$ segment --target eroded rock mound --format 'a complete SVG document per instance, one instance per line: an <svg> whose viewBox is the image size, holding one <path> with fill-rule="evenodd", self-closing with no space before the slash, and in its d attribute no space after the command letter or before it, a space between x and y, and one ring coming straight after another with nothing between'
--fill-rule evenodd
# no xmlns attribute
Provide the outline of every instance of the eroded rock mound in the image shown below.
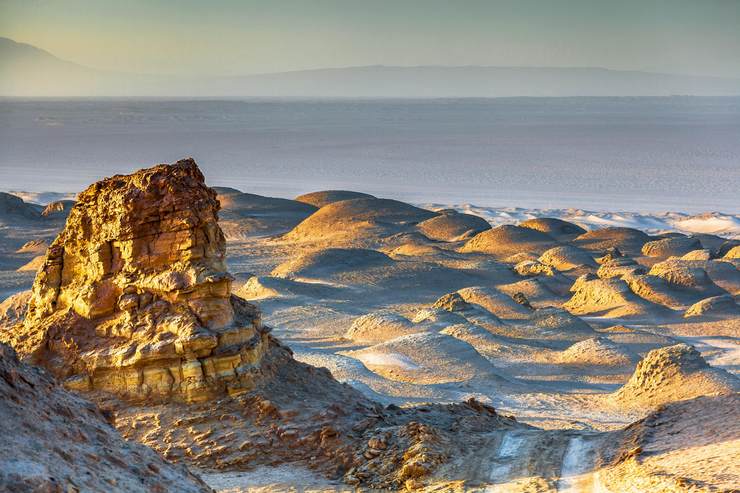
<svg viewBox="0 0 740 493"><path fill-rule="evenodd" d="M579 236L573 240L574 244L588 250L597 251L603 251L611 248L615 248L624 253L631 255L639 255L644 244L650 241L650 237L642 231L633 228L617 227L609 227L601 229L590 231Z"/></svg>
<svg viewBox="0 0 740 493"><path fill-rule="evenodd" d="M22 322L26 315L28 303L31 297L31 291L27 290L13 295L5 299L0 305L0 331L8 329L21 322Z"/></svg>
<svg viewBox="0 0 740 493"><path fill-rule="evenodd" d="M387 341L402 336L418 332L424 331L423 326L416 326L406 318L398 314L391 312L385 311L366 314L355 319L345 335L345 338L356 342L363 343L375 344Z"/></svg>
<svg viewBox="0 0 740 493"><path fill-rule="evenodd" d="M539 329L540 337L547 339L550 338L581 338L592 337L595 333L591 326L581 319L564 310L557 308L547 308L534 311L529 322Z"/></svg>
<svg viewBox="0 0 740 493"><path fill-rule="evenodd" d="M383 238L409 230L413 226L438 214L427 210L421 209L405 203L388 199L360 198L331 203L321 208L303 221L285 235L285 239L293 241L302 241L329 244L335 246L350 246L355 245L366 246L377 244Z"/></svg>
<svg viewBox="0 0 740 493"><path fill-rule="evenodd" d="M221 206L220 217L220 225L229 239L242 239L254 235L277 234L285 233L316 211L316 207L309 204L293 200L249 194L232 188L222 187L214 187Z"/></svg>
<svg viewBox="0 0 740 493"><path fill-rule="evenodd" d="M357 271L380 268L387 268L393 264L393 260L385 254L374 250L350 248L327 248L300 255L281 264L272 270L272 275L277 277L294 278L329 279L334 279L346 273L351 274Z"/></svg>
<svg viewBox="0 0 740 493"><path fill-rule="evenodd" d="M562 239L572 238L579 235L586 233L586 230L576 224L555 218L535 218L524 221L518 226L532 229L546 233L555 238Z"/></svg>
<svg viewBox="0 0 740 493"><path fill-rule="evenodd" d="M707 261L712 259L712 250L704 248L705 249L701 249L693 250L683 255L681 258L683 260Z"/></svg>
<svg viewBox="0 0 740 493"><path fill-rule="evenodd" d="M602 262L597 271L597 276L606 279L616 277L621 277L630 274L645 274L646 272L645 268L629 257L619 257L606 260Z"/></svg>
<svg viewBox="0 0 740 493"><path fill-rule="evenodd" d="M184 160L172 165L161 165L126 176L116 176L94 184L79 195L65 228L51 245L34 284L24 325L2 334L25 358L48 368L72 388L85 391L102 390L127 399L203 400L225 392L237 394L254 388L253 371L268 347L268 336L255 308L230 293L231 276L226 272L224 238L217 224L218 202L214 191L205 186L203 177L193 160Z"/></svg>
<svg viewBox="0 0 740 493"><path fill-rule="evenodd" d="M689 492L723 492L736 491L740 480L740 472L736 466L740 457L737 444L740 434L740 394L691 399L660 406L645 418L608 437L609 447L602 450L603 466L598 473L602 491Z"/></svg>
<svg viewBox="0 0 740 493"><path fill-rule="evenodd" d="M503 225L480 233L466 242L460 251L468 253L474 252L485 253L504 258L521 252L536 253L542 253L556 244L556 240L552 236L534 229L510 225Z"/></svg>
<svg viewBox="0 0 740 493"><path fill-rule="evenodd" d="M647 256L652 257L657 257L682 256L692 251L703 248L699 240L683 236L675 236L645 243L642 248L642 253Z"/></svg>
<svg viewBox="0 0 740 493"><path fill-rule="evenodd" d="M552 266L539 261L525 260L520 262L519 262L514 266L514 270L520 275L525 277L542 275L547 276L555 276L558 272L558 270Z"/></svg>
<svg viewBox="0 0 740 493"><path fill-rule="evenodd" d="M731 315L740 316L740 307L729 294L725 295L716 296L704 299L694 304L687 309L684 316L688 318L707 315L711 316L720 315Z"/></svg>
<svg viewBox="0 0 740 493"><path fill-rule="evenodd" d="M679 287L691 289L697 292L705 293L707 296L714 295L724 294L724 291L716 285L708 274L706 270L698 266L693 265L693 262L683 261L677 259L666 261L653 265L648 273L651 275L659 277L669 283Z"/></svg>
<svg viewBox="0 0 740 493"><path fill-rule="evenodd" d="M496 379L503 382L496 374L492 365L469 344L459 339L444 334L426 332L399 337L386 342L357 351L350 352L349 355L362 361L364 365L373 371L391 380L420 384L434 384L469 381L478 378Z"/></svg>
<svg viewBox="0 0 740 493"><path fill-rule="evenodd" d="M728 249L726 253L724 254L723 258L728 259L740 259L740 245L735 245Z"/></svg>
<svg viewBox="0 0 740 493"><path fill-rule="evenodd" d="M491 229L490 224L481 217L469 214L459 213L453 210L439 211L440 215L426 220L418 224L418 229L427 237L434 240L445 241L453 241L467 239L483 231Z"/></svg>
<svg viewBox="0 0 740 493"><path fill-rule="evenodd" d="M546 251L540 256L539 261L542 263L553 267L560 271L568 271L583 266L592 267L596 267L596 263L592 256L582 249L568 245L553 248Z"/></svg>
<svg viewBox="0 0 740 493"><path fill-rule="evenodd" d="M618 366L626 366L634 364L639 360L638 356L619 344L615 343L604 337L594 337L576 343L571 346L557 355L557 361L564 364L581 365Z"/></svg>
<svg viewBox="0 0 740 493"><path fill-rule="evenodd" d="M531 307L526 306L516 301L509 296L493 288L481 286L472 286L457 291L467 303L479 305L498 317L504 319L521 319L528 318L532 311Z"/></svg>
<svg viewBox="0 0 740 493"><path fill-rule="evenodd" d="M575 315L602 315L610 317L649 316L657 313L659 307L635 295L626 282L621 279L615 278L602 279L598 278L593 279L586 278L577 280L573 287L574 292L572 297L562 306Z"/></svg>
<svg viewBox="0 0 740 493"><path fill-rule="evenodd" d="M0 224L14 224L37 220L41 218L41 207L27 203L19 197L5 192L0 192Z"/></svg>
<svg viewBox="0 0 740 493"><path fill-rule="evenodd" d="M303 296L316 299L330 298L337 295L338 289L328 285L310 282L300 282L289 279L267 276L252 276L235 292L238 296L247 300L252 300L277 297Z"/></svg>
<svg viewBox="0 0 740 493"><path fill-rule="evenodd" d="M313 206L319 208L332 203L346 200L359 199L372 199L377 198L372 195L364 193L344 190L327 190L308 193L295 197L294 201L302 202Z"/></svg>
<svg viewBox="0 0 740 493"><path fill-rule="evenodd" d="M62 200L51 202L45 206L41 213L41 215L47 218L62 221L66 219L71 209L74 205L75 201L71 200Z"/></svg>
<svg viewBox="0 0 740 493"><path fill-rule="evenodd" d="M47 241L40 239L35 240L31 240L23 244L15 253L30 253L43 254L46 250L48 246Z"/></svg>
<svg viewBox="0 0 740 493"><path fill-rule="evenodd" d="M706 395L729 394L740 390L740 380L723 370L710 367L694 347L684 344L678 344L650 351L640 362L630 380L612 396L621 405L636 406L649 406Z"/></svg>
<svg viewBox="0 0 740 493"><path fill-rule="evenodd" d="M124 440L107 422L103 414L95 405L61 388L49 374L39 368L20 363L11 347L0 344L0 429L3 439L0 443L0 491L36 491L63 492L80 491L111 491L152 492L157 491L208 492L212 490L181 466L171 465L150 449L139 444Z"/></svg>

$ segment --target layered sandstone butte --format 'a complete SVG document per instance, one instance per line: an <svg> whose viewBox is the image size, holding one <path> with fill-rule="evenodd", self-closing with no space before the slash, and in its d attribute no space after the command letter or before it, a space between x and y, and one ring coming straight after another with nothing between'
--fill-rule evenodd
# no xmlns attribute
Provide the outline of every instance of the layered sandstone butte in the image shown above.
<svg viewBox="0 0 740 493"><path fill-rule="evenodd" d="M225 267L225 239L217 223L219 203L194 161L188 158L171 165L161 165L126 176L118 175L96 183L80 194L64 228L49 248L42 267L37 275L23 326L1 334L26 358L51 370L70 388L83 391L102 390L126 399L201 401L223 393L238 394L254 388L254 374L270 340L255 308L231 293L231 278Z"/></svg>

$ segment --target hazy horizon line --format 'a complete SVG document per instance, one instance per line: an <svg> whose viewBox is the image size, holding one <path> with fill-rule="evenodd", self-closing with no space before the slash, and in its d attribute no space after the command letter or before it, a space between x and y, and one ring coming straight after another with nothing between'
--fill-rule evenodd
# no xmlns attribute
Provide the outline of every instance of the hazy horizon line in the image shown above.
<svg viewBox="0 0 740 493"><path fill-rule="evenodd" d="M460 68L518 69L571 70L596 70L623 73L630 73L704 78L740 81L740 77L733 77L711 74L698 74L675 72L667 72L633 69L620 69L597 65L593 66L585 65L498 65L476 64L453 65L443 64L415 64L411 65L393 64L371 64L328 66L292 69L279 71L246 73L235 75L221 75L217 74L204 76L192 75L187 75L175 72L135 72L105 69L77 62L58 56L46 48L27 42L0 35L0 38L37 50L62 62L74 65L80 68L109 74L163 77L180 77L198 79L228 79L267 76L283 74L302 73L316 71L324 71L373 68L401 68L405 69L422 68Z"/></svg>

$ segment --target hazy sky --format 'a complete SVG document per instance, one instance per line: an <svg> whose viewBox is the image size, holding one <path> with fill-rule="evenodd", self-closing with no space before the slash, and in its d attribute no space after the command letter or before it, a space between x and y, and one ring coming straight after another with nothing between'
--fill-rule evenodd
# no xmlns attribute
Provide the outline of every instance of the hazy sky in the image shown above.
<svg viewBox="0 0 740 493"><path fill-rule="evenodd" d="M740 0L342 0L171 0L0 0L0 35L38 46L64 59L98 68L134 72L231 75L326 67L381 64L390 65L429 65L597 66L610 68L740 77Z"/></svg>

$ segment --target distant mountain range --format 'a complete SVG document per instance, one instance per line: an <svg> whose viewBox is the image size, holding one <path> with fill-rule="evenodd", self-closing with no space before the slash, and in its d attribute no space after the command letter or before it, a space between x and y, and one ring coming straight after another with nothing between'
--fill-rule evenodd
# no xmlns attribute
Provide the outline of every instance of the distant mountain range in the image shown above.
<svg viewBox="0 0 740 493"><path fill-rule="evenodd" d="M372 66L320 69L234 77L195 77L136 74L97 70L60 59L41 49L5 38L0 38L0 96L33 97L37 96L70 97L84 96L179 97L392 97L409 98L551 96L597 96L740 95L740 79L680 75L595 68L502 67L482 66Z"/></svg>

